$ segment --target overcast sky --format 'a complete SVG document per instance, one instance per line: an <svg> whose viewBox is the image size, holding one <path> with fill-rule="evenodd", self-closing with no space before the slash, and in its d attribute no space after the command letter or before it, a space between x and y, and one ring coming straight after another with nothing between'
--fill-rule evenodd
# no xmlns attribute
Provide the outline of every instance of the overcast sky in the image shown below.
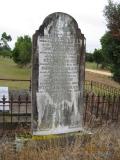
<svg viewBox="0 0 120 160"><path fill-rule="evenodd" d="M107 30L105 18L104 19L103 12L104 7L107 3L107 0L0 0L0 36L2 32L6 32L11 35L13 40L11 44L9 44L13 47L17 37L23 35L27 34L31 36L34 34L35 30L37 30L42 23L45 18L45 17L54 12L64 12L71 15L71 16L75 18L78 23L79 27L84 35L85 35L87 41L87 45L86 47L88 52L92 52L95 48L100 48L100 43L99 41L101 37L105 32Z"/></svg>

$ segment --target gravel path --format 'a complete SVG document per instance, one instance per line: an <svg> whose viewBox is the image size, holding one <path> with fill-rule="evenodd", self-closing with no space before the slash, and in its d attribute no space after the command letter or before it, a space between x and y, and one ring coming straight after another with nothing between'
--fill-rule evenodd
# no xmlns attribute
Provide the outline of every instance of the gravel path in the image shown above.
<svg viewBox="0 0 120 160"><path fill-rule="evenodd" d="M112 73L104 71L100 71L91 69L85 69L85 71L96 73L108 76L112 76Z"/></svg>

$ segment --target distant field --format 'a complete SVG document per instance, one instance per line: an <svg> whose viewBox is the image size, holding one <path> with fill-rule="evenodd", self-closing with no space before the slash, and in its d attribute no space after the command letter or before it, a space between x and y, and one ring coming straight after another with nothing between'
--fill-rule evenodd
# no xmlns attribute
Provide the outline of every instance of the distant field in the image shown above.
<svg viewBox="0 0 120 160"><path fill-rule="evenodd" d="M2 78L7 79L30 79L30 69L26 68L28 67L20 68L14 63L12 59L11 59L0 57L0 79ZM9 88L16 89L22 88L25 89L29 87L29 83L27 82L18 82L2 81L0 80L0 86L8 86Z"/></svg>
<svg viewBox="0 0 120 160"><path fill-rule="evenodd" d="M97 67L96 63L92 62L93 63L89 62L86 62L85 67L91 69L97 69Z"/></svg>
<svg viewBox="0 0 120 160"><path fill-rule="evenodd" d="M98 67L97 69L97 64L94 62L86 62L85 65L86 68L90 69L99 70L103 70L100 68L101 66L100 64ZM106 70L107 72L107 69L103 69Z"/></svg>
<svg viewBox="0 0 120 160"><path fill-rule="evenodd" d="M0 79L2 78L9 79L30 79L30 75L31 73L30 69L26 68L28 67L20 68L14 63L12 59L9 59L0 57ZM86 72L86 74L85 79L88 80L92 80L107 84L115 87L120 88L120 85L114 81L108 76L106 76L102 75L89 72ZM28 89L29 87L29 82L18 82L2 81L0 80L0 86L7 86L11 89ZM94 63L86 63L86 67L92 69L96 69L96 64Z"/></svg>

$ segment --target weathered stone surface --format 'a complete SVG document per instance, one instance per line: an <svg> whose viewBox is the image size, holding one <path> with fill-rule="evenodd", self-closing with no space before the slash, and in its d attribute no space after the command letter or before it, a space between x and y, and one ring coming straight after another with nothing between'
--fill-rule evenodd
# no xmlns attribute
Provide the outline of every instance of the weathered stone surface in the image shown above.
<svg viewBox="0 0 120 160"><path fill-rule="evenodd" d="M64 13L57 12L50 15L45 19L43 23L33 36L33 53L32 84L32 105L33 111L32 109L33 116L32 120L33 128L33 134L55 134L67 132L72 132L80 130L82 128L83 100L84 66L85 39L78 26L77 22L70 16Z"/></svg>

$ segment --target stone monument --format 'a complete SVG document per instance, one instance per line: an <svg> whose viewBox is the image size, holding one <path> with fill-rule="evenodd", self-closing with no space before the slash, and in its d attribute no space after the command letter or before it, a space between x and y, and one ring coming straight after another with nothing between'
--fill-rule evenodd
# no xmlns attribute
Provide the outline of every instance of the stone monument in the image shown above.
<svg viewBox="0 0 120 160"><path fill-rule="evenodd" d="M84 76L85 69L84 65L85 57L85 38L78 26L77 22L69 15L61 12L56 12L46 17L43 23L33 36L33 44L32 67L32 127L33 135L40 135L59 134L79 131L83 129L83 107L84 103L83 98Z"/></svg>

